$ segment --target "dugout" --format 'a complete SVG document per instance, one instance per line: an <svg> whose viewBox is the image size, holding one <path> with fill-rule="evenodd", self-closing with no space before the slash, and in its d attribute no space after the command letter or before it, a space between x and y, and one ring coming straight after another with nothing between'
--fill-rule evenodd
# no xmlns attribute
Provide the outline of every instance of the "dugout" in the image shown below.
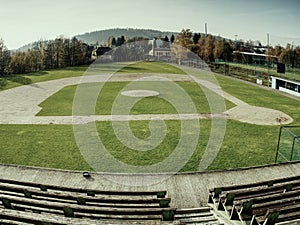
<svg viewBox="0 0 300 225"><path fill-rule="evenodd" d="M283 92L284 92L300 97L300 83L295 81L288 80L286 79L273 76L272 77L272 87L273 89L277 89Z"/></svg>

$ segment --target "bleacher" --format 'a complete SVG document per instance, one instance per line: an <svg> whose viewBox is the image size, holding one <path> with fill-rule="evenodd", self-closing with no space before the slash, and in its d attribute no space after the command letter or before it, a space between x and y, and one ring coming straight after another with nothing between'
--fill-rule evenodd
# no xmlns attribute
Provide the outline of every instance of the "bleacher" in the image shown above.
<svg viewBox="0 0 300 225"><path fill-rule="evenodd" d="M176 212L175 216L175 220L179 220L181 224L196 225L221 225L220 221L219 221L213 213L211 207L207 207L203 206L205 207L193 208L177 209Z"/></svg>
<svg viewBox="0 0 300 225"><path fill-rule="evenodd" d="M251 184L216 187L210 190L209 197L209 202L216 210L221 211L232 221L240 221L244 224L256 225L291 224L300 224L300 176L294 176L281 179L270 180Z"/></svg>
<svg viewBox="0 0 300 225"><path fill-rule="evenodd" d="M54 225L69 224L108 224L120 224L120 220L124 224L169 224L174 220L174 216L176 209L169 206L171 199L166 197L166 191L117 191L87 190L80 188L75 188L59 186L37 184L39 183L23 182L14 180L0 179L0 224L50 224Z"/></svg>

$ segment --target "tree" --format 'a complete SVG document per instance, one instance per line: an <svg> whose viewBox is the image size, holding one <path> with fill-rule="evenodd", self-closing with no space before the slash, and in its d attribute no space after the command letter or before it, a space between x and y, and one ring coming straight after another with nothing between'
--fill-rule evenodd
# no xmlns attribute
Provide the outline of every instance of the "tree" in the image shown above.
<svg viewBox="0 0 300 225"><path fill-rule="evenodd" d="M163 41L168 42L169 42L169 40L168 36L165 36L165 39L164 37Z"/></svg>
<svg viewBox="0 0 300 225"><path fill-rule="evenodd" d="M71 66L82 65L86 63L86 50L82 42L80 41L75 37L73 37L71 41L70 48L70 62Z"/></svg>
<svg viewBox="0 0 300 225"><path fill-rule="evenodd" d="M44 43L41 41L39 41L35 43L32 50L33 57L33 61L35 65L34 71L39 71L44 69L45 68L44 63L45 52Z"/></svg>
<svg viewBox="0 0 300 225"><path fill-rule="evenodd" d="M111 47L116 46L116 41L115 37L111 36L108 38L107 45L108 47L113 48Z"/></svg>
<svg viewBox="0 0 300 225"><path fill-rule="evenodd" d="M281 51L281 54L279 56L279 61L286 64L291 64L291 57L292 53L291 44L287 44L286 48Z"/></svg>
<svg viewBox="0 0 300 225"><path fill-rule="evenodd" d="M206 36L203 48L203 59L206 61L211 61L213 57L212 58L213 42L212 37L210 34Z"/></svg>
<svg viewBox="0 0 300 225"><path fill-rule="evenodd" d="M300 64L300 46L297 46L295 49L295 67L299 66Z"/></svg>
<svg viewBox="0 0 300 225"><path fill-rule="evenodd" d="M11 59L11 55L10 52L4 44L4 42L1 38L0 41L0 76L5 76L9 74L10 73L10 69L9 67Z"/></svg>
<svg viewBox="0 0 300 225"><path fill-rule="evenodd" d="M52 40L46 42L45 53L44 63L45 65L45 69L53 69L54 67L55 61L54 57L55 53L55 50L54 41Z"/></svg>
<svg viewBox="0 0 300 225"><path fill-rule="evenodd" d="M191 38L192 36L192 31L191 33L190 29L182 29L182 30L177 36L175 39L174 43L183 47L187 47L188 45L192 44Z"/></svg>
<svg viewBox="0 0 300 225"><path fill-rule="evenodd" d="M204 49L206 37L204 35L199 38L201 39L199 39L197 44L198 48L198 53L197 51L198 56L202 59L204 58Z"/></svg>
<svg viewBox="0 0 300 225"><path fill-rule="evenodd" d="M60 68L64 67L64 46L63 39L61 38L57 38L56 40L55 38L54 45L55 50L54 48L55 53L54 57L55 63L55 68Z"/></svg>
<svg viewBox="0 0 300 225"><path fill-rule="evenodd" d="M192 42L191 40L192 34L193 33L189 30L191 29L182 29L182 30L176 37L174 41L171 46L171 47L175 53L177 59L179 64L181 64L182 59L184 59L186 58L188 53L187 48Z"/></svg>
<svg viewBox="0 0 300 225"><path fill-rule="evenodd" d="M214 43L213 52L213 58L215 59L222 58L222 56L224 49L224 43L223 39L219 36L215 39Z"/></svg>
<svg viewBox="0 0 300 225"><path fill-rule="evenodd" d="M172 33L171 39L170 37L170 42L173 43L175 39L175 37Z"/></svg>
<svg viewBox="0 0 300 225"><path fill-rule="evenodd" d="M224 44L223 50L222 57L225 61L232 61L233 52L232 43L226 41Z"/></svg>
<svg viewBox="0 0 300 225"><path fill-rule="evenodd" d="M117 38L116 45L116 46L120 46L124 44L125 42L125 38L122 34L122 36Z"/></svg>
<svg viewBox="0 0 300 225"><path fill-rule="evenodd" d="M200 33L194 33L193 38L193 43L196 44L197 44L201 36Z"/></svg>
<svg viewBox="0 0 300 225"><path fill-rule="evenodd" d="M113 37L111 43L112 46L116 46L116 41L115 37Z"/></svg>

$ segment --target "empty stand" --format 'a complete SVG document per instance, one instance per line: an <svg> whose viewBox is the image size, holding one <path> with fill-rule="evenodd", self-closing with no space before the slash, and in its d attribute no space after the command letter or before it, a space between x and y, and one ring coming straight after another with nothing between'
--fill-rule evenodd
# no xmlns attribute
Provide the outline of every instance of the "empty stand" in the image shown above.
<svg viewBox="0 0 300 225"><path fill-rule="evenodd" d="M248 224L264 224L271 225L277 223L285 224L289 221L300 219L300 176L293 177L290 177L243 185L237 185L222 187L217 187L210 190L209 197L209 203L213 205L218 210L224 211L231 220L239 220Z"/></svg>
<svg viewBox="0 0 300 225"><path fill-rule="evenodd" d="M175 219L180 221L181 223L186 224L205 225L203 224L210 225L219 225L220 223L219 221L211 211L211 208L209 207L201 207L199 208L179 209L177 209L175 217Z"/></svg>
<svg viewBox="0 0 300 225"><path fill-rule="evenodd" d="M74 188L50 185L44 185L35 183L18 181L12 180L0 179L0 224L71 224L96 224L100 221L129 221L131 225L136 221L147 221L147 224L161 224L161 221L173 221L176 208L170 208L170 203L171 199L166 197L166 191L117 191L87 190L80 188Z"/></svg>

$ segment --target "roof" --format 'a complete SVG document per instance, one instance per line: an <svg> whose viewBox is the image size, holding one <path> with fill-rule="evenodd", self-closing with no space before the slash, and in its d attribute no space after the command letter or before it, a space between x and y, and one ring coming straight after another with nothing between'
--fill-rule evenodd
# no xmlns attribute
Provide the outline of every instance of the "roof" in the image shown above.
<svg viewBox="0 0 300 225"><path fill-rule="evenodd" d="M272 55L262 54L250 52L245 52L235 51L232 53L239 53L245 55L259 56L266 57L270 57L277 58L277 56Z"/></svg>

